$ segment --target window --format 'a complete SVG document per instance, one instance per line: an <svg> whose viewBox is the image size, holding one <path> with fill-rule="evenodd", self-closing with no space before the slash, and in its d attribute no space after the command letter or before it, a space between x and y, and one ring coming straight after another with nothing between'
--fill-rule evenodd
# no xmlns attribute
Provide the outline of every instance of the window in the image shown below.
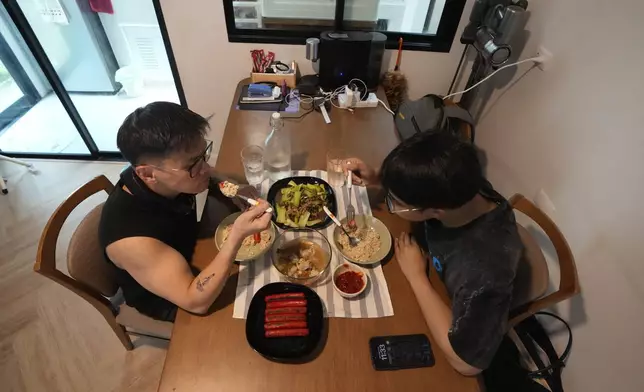
<svg viewBox="0 0 644 392"><path fill-rule="evenodd" d="M466 0L224 0L224 6L229 42L238 42L304 44L307 38L318 37L321 32L331 30L345 30L378 31L387 35L387 48L397 48L399 36L404 39L404 49L445 52L450 50Z"/></svg>

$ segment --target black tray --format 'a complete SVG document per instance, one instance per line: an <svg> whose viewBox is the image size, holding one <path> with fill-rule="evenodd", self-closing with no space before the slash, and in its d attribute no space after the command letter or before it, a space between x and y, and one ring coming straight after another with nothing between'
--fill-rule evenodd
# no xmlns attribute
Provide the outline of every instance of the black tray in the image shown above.
<svg viewBox="0 0 644 392"><path fill-rule="evenodd" d="M254 296L249 307L246 322L246 335L249 345L258 353L271 360L283 362L303 362L313 359L314 353L321 350L316 350L321 341L324 328L324 314L322 302L316 293L306 286L291 283L282 282L268 284L260 289ZM307 300L307 320L309 331L309 335L305 337L290 337L266 338L264 328L265 308L265 296L290 292L303 292Z"/></svg>
<svg viewBox="0 0 644 392"><path fill-rule="evenodd" d="M270 188L268 192L267 201L272 205L275 212L273 215L273 222L280 228L284 230L292 230L296 231L301 229L288 226L277 222L276 202L276 198L281 189L288 187L288 183L292 181L299 185L303 183L312 184L319 184L323 185L327 193L327 207L333 214L337 216L337 205L336 196L333 188L325 181L317 177L305 176L301 176L297 177L289 177L276 181ZM321 222L315 225L306 227L306 228L318 230L325 228L332 222L328 216L324 215Z"/></svg>

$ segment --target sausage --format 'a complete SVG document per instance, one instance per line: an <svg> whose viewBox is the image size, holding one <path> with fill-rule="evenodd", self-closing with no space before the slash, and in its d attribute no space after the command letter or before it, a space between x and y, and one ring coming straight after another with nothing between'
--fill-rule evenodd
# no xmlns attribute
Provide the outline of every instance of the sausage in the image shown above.
<svg viewBox="0 0 644 392"><path fill-rule="evenodd" d="M266 309L265 313L266 315L285 314L291 314L293 313L304 314L308 311L306 307L286 307L284 308L278 308Z"/></svg>
<svg viewBox="0 0 644 392"><path fill-rule="evenodd" d="M266 306L269 309L275 308L296 307L304 307L308 304L306 299L301 299L303 300L284 300L272 301L267 303Z"/></svg>
<svg viewBox="0 0 644 392"><path fill-rule="evenodd" d="M304 314L300 314L293 313L289 314L284 314L266 315L265 317L265 321L266 323L282 321L305 321L306 319L306 315Z"/></svg>
<svg viewBox="0 0 644 392"><path fill-rule="evenodd" d="M288 299L303 299L305 298L305 294L300 292L296 292L292 293L286 293L269 295L265 297L265 301L267 302L275 300Z"/></svg>
<svg viewBox="0 0 644 392"><path fill-rule="evenodd" d="M267 323L266 322L264 326L265 330L280 329L287 329L306 328L307 326L307 322L305 321L280 321L282 322L277 322Z"/></svg>
<svg viewBox="0 0 644 392"><path fill-rule="evenodd" d="M309 336L309 331L306 327L301 329L288 329L266 330L265 333L265 338L280 337L284 337L305 336Z"/></svg>

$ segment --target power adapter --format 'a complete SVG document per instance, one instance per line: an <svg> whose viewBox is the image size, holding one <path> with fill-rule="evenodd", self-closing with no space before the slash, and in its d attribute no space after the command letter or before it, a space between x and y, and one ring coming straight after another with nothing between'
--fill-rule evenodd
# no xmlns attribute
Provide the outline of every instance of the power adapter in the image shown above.
<svg viewBox="0 0 644 392"><path fill-rule="evenodd" d="M345 85L345 92L338 95L337 97L339 106L345 109L354 108L377 107L379 102L375 93L369 93L366 100L361 100L361 94L359 90L354 91L349 88Z"/></svg>

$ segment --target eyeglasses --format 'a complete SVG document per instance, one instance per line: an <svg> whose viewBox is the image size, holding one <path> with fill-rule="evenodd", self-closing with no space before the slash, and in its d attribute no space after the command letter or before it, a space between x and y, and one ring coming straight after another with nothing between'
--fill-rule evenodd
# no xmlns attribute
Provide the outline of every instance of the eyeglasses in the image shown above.
<svg viewBox="0 0 644 392"><path fill-rule="evenodd" d="M191 178L195 178L200 172L202 168L204 163L208 162L211 156L213 148L213 142L206 139L207 146L203 153L186 169L166 168L158 167L160 166L148 165L163 171L180 172L188 172L190 177Z"/></svg>
<svg viewBox="0 0 644 392"><path fill-rule="evenodd" d="M396 202L394 197L389 193L385 196L386 205L387 205L388 212L393 214L398 213L408 212L419 211L423 209L421 208L397 208L395 204Z"/></svg>
<svg viewBox="0 0 644 392"><path fill-rule="evenodd" d="M211 156L213 148L213 141L206 140L208 143L206 148L199 158L195 160L195 161L191 166L186 169L188 171L191 178L195 178L201 170L203 163L207 163Z"/></svg>

